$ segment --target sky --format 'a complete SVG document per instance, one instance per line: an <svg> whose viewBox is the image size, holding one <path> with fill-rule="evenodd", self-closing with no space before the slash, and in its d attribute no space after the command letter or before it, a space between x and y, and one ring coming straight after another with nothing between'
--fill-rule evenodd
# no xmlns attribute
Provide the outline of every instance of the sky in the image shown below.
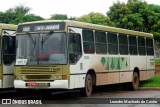
<svg viewBox="0 0 160 107"><path fill-rule="evenodd" d="M113 2L121 1L126 3L128 1L126 0L4 0L0 2L1 6L0 7L0 11L6 12L5 11L10 8L14 8L15 6L22 5L26 6L31 8L31 9L30 13L33 14L40 16L47 19L48 17L49 19L51 15L56 14L65 14L69 17L78 17L87 14L91 12L98 12L104 14L106 14L107 11L109 11L109 7L113 5ZM144 0L146 1L150 4L153 4L160 5L160 0Z"/></svg>

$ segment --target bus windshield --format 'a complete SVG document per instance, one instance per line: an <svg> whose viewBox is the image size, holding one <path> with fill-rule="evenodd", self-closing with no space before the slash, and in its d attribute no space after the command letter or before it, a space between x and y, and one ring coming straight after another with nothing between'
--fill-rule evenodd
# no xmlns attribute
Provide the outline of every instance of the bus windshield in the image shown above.
<svg viewBox="0 0 160 107"><path fill-rule="evenodd" d="M41 65L58 64L67 64L67 55L66 38L66 33L62 32L52 32L54 31L47 33L38 33L30 34L32 33L23 34L19 34L16 36L17 48L16 61L16 65Z"/></svg>

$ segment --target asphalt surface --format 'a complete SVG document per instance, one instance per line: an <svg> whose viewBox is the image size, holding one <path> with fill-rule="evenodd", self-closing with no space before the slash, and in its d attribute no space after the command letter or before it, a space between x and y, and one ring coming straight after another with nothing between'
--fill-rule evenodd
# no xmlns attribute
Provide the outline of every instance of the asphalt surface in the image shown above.
<svg viewBox="0 0 160 107"><path fill-rule="evenodd" d="M4 99L10 99L12 104L11 105L7 104L3 105L4 104L0 105L0 107L46 107L160 107L160 88L140 88L139 90L135 91L124 90L123 88L109 87L98 87L97 89L93 91L92 96L91 96L87 98L81 97L78 90L74 91L66 92L53 92L49 95L45 95L39 92L17 92L16 90L12 90L0 92L0 102ZM125 101L128 100L138 101L147 100L151 102L149 103L142 103L144 104L137 102L138 103L133 102L130 104L131 103L126 103L124 104L124 99ZM122 103L117 102L115 104L114 101L120 101L118 100L123 101ZM28 102L32 102L34 104L28 104ZM27 102L26 104L22 104L22 101L24 101L23 103ZM35 104L36 102L37 100L37 104ZM21 102L17 102L20 101L21 99ZM155 100L155 102L152 101Z"/></svg>

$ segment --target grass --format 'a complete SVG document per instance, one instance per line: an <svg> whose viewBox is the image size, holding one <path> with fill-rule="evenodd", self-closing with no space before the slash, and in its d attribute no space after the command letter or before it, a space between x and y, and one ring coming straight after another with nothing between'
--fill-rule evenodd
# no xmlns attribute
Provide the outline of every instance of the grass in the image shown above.
<svg viewBox="0 0 160 107"><path fill-rule="evenodd" d="M160 87L160 74L158 75L156 75L152 78L151 79L140 82L140 87ZM155 59L156 71L160 71L160 58L157 58Z"/></svg>
<svg viewBox="0 0 160 107"><path fill-rule="evenodd" d="M155 75L154 77L148 80L147 80L140 82L140 87L160 87L160 75Z"/></svg>
<svg viewBox="0 0 160 107"><path fill-rule="evenodd" d="M160 64L160 58L156 58L155 60L155 64Z"/></svg>
<svg viewBox="0 0 160 107"><path fill-rule="evenodd" d="M160 72L160 58L156 58L155 61L155 65L156 73L159 72Z"/></svg>

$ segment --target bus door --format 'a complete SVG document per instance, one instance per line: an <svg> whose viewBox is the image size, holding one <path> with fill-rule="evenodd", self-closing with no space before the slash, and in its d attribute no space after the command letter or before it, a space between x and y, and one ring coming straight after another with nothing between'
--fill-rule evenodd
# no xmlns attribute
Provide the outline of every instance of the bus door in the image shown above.
<svg viewBox="0 0 160 107"><path fill-rule="evenodd" d="M77 88L84 87L83 84L84 86L84 81L82 81L84 76L82 75L83 73L83 65L82 50L81 41L82 29L70 27L68 28L69 38L69 46L68 44L69 49L69 53L70 69L70 88Z"/></svg>
<svg viewBox="0 0 160 107"><path fill-rule="evenodd" d="M2 72L3 70L2 79L3 77L2 82L2 87L5 88L9 88L14 87L14 82L13 84L14 78L14 69L15 53L15 48L16 50L15 45L16 47L15 42L15 31L7 30L3 30L2 33L2 53L1 51L2 55L2 66L3 64Z"/></svg>

